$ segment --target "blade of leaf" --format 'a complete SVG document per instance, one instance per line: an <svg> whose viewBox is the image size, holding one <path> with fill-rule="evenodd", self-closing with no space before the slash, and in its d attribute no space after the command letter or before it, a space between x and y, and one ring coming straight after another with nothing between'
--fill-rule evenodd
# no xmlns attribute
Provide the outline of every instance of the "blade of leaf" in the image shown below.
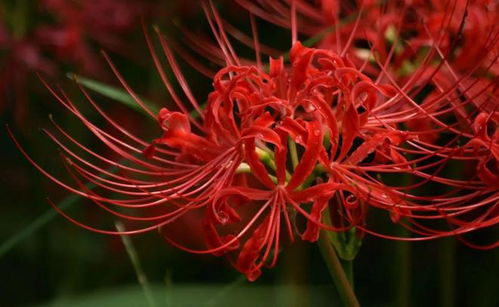
<svg viewBox="0 0 499 307"><path fill-rule="evenodd" d="M26 239L32 234L37 231L49 222L58 215L56 211L52 209L48 209L46 212L39 216L32 222L0 245L0 258L2 257L14 247L21 242ZM79 196L75 195L70 195L63 200L59 203L59 207L63 210L68 208L80 198Z"/></svg>
<svg viewBox="0 0 499 307"><path fill-rule="evenodd" d="M145 112L133 99L126 91L102 83L85 77L70 73L68 73L67 77L79 83L87 88L107 97L122 103L143 114L145 114ZM53 209L48 209L47 211L38 217L32 222L7 240L0 244L0 258L2 257L14 247L54 219L58 215ZM60 202L58 205L63 210L70 207L81 198L80 196L74 195L70 195ZM142 100L154 111L157 112L158 108L146 100ZM195 111L191 111L191 116L196 119L200 115ZM117 170L114 166L107 170L114 173ZM89 189L93 189L95 186L91 184L85 186Z"/></svg>
<svg viewBox="0 0 499 307"><path fill-rule="evenodd" d="M36 219L21 230L5 241L0 245L0 258L10 251L10 250L44 226L54 219L55 217L59 216L57 212L51 208L44 213L36 218ZM58 203L58 207L63 210L69 208L77 202L82 197L75 194L71 194ZM119 169L114 166L107 169L107 171L114 173ZM95 184L87 184L85 188L91 190L95 188ZM104 179L108 176L103 176Z"/></svg>
<svg viewBox="0 0 499 307"><path fill-rule="evenodd" d="M71 73L67 73L67 77L76 82L91 90L111 99L121 103L130 108L142 114L146 114L145 112L127 92L123 90L113 86L108 85L98 81L85 77ZM152 111L156 113L160 110L151 102L145 99L141 98L141 99Z"/></svg>
<svg viewBox="0 0 499 307"><path fill-rule="evenodd" d="M85 77L71 73L67 73L67 77L72 80L91 90L116 101L120 102L134 110L140 113L145 115L146 113L135 101L127 92L123 90L113 86L108 85L98 81ZM158 113L160 109L151 102L145 99L141 98L141 99L153 112ZM195 110L188 113L195 119L199 117L199 113ZM201 107L203 110L206 104L202 104Z"/></svg>

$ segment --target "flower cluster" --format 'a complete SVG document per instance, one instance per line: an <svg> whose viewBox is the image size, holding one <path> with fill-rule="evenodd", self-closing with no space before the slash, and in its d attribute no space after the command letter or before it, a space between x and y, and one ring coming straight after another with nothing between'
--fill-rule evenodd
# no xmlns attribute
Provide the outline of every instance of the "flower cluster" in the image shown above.
<svg viewBox="0 0 499 307"><path fill-rule="evenodd" d="M228 256L235 268L252 280L257 279L263 266L274 266L283 243L296 240L317 241L321 231L341 232L355 229L358 236L367 233L391 239L422 240L450 236L460 236L475 230L496 225L498 220L499 113L497 95L497 28L493 23L492 3L485 1L463 5L461 1L446 5L433 0L431 6L423 1L394 1L382 6L364 0L357 10L335 1L320 1L319 10L307 1L290 1L291 7L272 1L261 1L259 6L249 1L239 0L249 11L280 25L291 24L293 41L288 63L283 57L270 58L268 65L263 65L259 54L262 49L255 36L256 63L246 65L235 53L224 30L224 24L211 4L204 7L225 64L213 77L213 89L204 104L198 102L174 57L167 40L158 33L160 46L183 93L177 93L161 66L161 60L147 34L146 39L159 74L177 107L162 108L156 115L129 86L110 61L110 65L127 91L147 113L158 121L163 134L151 142L141 139L114 120L82 89L88 100L116 132L104 131L85 117L65 94L51 90L61 104L77 117L109 148L128 162L110 159L86 147L57 125L59 135L45 131L61 148L70 173L79 187L67 185L38 166L41 171L67 189L90 199L100 208L136 228L120 232L98 229L74 219L54 206L64 216L80 226L102 233L133 234L159 229L168 242L186 251ZM412 236L403 238L376 230L369 223L369 212L386 211L392 222L410 230ZM306 47L297 40L299 29L311 36L320 23L336 25L336 30L322 39L316 48ZM66 143L83 151L100 163L83 158ZM422 23L405 13L415 12L429 18ZM356 11L356 17L344 26L340 17L349 15ZM479 37L480 49L469 39L472 34ZM177 235L182 224L190 228L185 235ZM92 191L84 182L92 183L98 188ZM492 21L482 26L477 19ZM118 171L101 167L102 162Z"/></svg>

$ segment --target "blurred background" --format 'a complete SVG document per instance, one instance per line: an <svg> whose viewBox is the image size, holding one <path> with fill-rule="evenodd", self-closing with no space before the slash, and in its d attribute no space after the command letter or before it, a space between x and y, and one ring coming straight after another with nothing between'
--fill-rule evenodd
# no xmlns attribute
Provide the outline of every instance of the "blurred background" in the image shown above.
<svg viewBox="0 0 499 307"><path fill-rule="evenodd" d="M103 119L96 116L68 74L73 73L109 86L118 87L118 82L98 51L105 50L135 90L158 106L168 106L171 102L155 70L144 39L141 21L149 28L155 24L173 40L188 45L191 34L209 38L209 29L197 0L132 0L128 1L112 0L0 0L0 181L0 306L168 306L341 306L316 244L300 243L285 248L275 269L267 270L257 282L249 283L222 258L192 255L171 247L155 232L132 237L126 243L119 237L101 235L84 230L68 222L53 211L47 201L47 197L65 208L73 215L99 220L86 206L87 202L79 200L40 174L20 153L8 135L4 125L8 124L26 151L58 178L68 178L56 148L40 130L51 126L49 115L87 146L105 151L102 145L58 103L40 81L37 73L54 86L61 86L83 112L98 123ZM473 250L451 238L411 244L366 237L354 264L355 288L362 306L499 306L499 256L497 250L485 251ZM119 122L147 140L157 137L159 131L155 124L131 107L114 99L94 93L100 104ZM233 26L245 33L251 33L248 16L231 1L216 2L222 16ZM259 21L261 39L283 50L289 47L289 35L286 31ZM190 85L201 102L210 90L210 80L181 61ZM136 270L149 281L146 289L138 281ZM242 49L242 55L250 54L249 50ZM182 53L180 43L176 51Z"/></svg>

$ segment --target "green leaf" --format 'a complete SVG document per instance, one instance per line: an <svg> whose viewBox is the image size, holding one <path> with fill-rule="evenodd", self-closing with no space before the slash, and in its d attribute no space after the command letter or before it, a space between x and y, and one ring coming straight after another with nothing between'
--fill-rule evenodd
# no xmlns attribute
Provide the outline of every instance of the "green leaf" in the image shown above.
<svg viewBox="0 0 499 307"><path fill-rule="evenodd" d="M0 258L10 251L10 250L47 224L59 215L54 209L50 208L45 212L21 230L16 233L0 245ZM75 194L71 194L58 203L58 207L62 210L70 208L73 205L79 200L81 199L81 196ZM95 188L95 184L90 183L85 185L86 189L91 190ZM106 170L113 173L114 173L119 169L114 166L111 167ZM107 178L107 176L103 176L103 178Z"/></svg>
<svg viewBox="0 0 499 307"><path fill-rule="evenodd" d="M72 80L91 90L111 99L120 102L128 107L140 113L145 115L147 114L140 106L126 91L113 86L108 85L98 81L85 77L71 73L67 73L67 77ZM159 113L159 108L155 104L141 97L142 102L148 106L153 113ZM192 110L189 114L195 119L200 117L200 114L196 110ZM202 104L200 109L204 109L205 105L206 104Z"/></svg>
<svg viewBox="0 0 499 307"><path fill-rule="evenodd" d="M10 251L14 247L21 242L26 239L45 225L57 216L58 216L57 212L51 208L44 213L38 217L32 222L24 228L5 241L0 245L0 258ZM59 205L59 208L63 209L67 209L71 205L77 201L80 197L76 195L70 195L63 200Z"/></svg>
<svg viewBox="0 0 499 307"><path fill-rule="evenodd" d="M113 86L108 85L92 79L71 73L67 73L67 77L74 81L91 90L111 99L121 103L142 114L147 114L140 106L126 91ZM145 99L141 98L144 104L145 104L156 114L159 110L155 105L155 104Z"/></svg>

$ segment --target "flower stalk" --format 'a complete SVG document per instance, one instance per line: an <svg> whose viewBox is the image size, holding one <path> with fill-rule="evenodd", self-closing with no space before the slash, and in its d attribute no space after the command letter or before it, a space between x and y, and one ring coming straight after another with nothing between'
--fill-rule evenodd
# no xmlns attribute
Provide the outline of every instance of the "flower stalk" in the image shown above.
<svg viewBox="0 0 499 307"><path fill-rule="evenodd" d="M321 231L318 242L323 258L329 270L329 272L334 282L340 298L345 306L349 307L360 306L357 298L355 294L351 283L336 253L325 232Z"/></svg>
<svg viewBox="0 0 499 307"><path fill-rule="evenodd" d="M143 290L147 303L149 307L155 307L157 306L154 299L147 277L144 272L139 258L136 250L130 238L130 237L123 235L121 237L123 244L130 259L134 268L137 278L137 279ZM125 232L125 227L122 222L116 221L115 226L118 231Z"/></svg>
<svg viewBox="0 0 499 307"><path fill-rule="evenodd" d="M440 306L445 307L455 306L456 284L455 286L456 274L456 241L452 238L446 238L441 241L439 248L440 248L439 255L439 261L440 295Z"/></svg>
<svg viewBox="0 0 499 307"><path fill-rule="evenodd" d="M411 278L411 245L407 242L396 242L396 259L397 264L395 267L397 271L395 274L396 278L396 306L410 306Z"/></svg>

